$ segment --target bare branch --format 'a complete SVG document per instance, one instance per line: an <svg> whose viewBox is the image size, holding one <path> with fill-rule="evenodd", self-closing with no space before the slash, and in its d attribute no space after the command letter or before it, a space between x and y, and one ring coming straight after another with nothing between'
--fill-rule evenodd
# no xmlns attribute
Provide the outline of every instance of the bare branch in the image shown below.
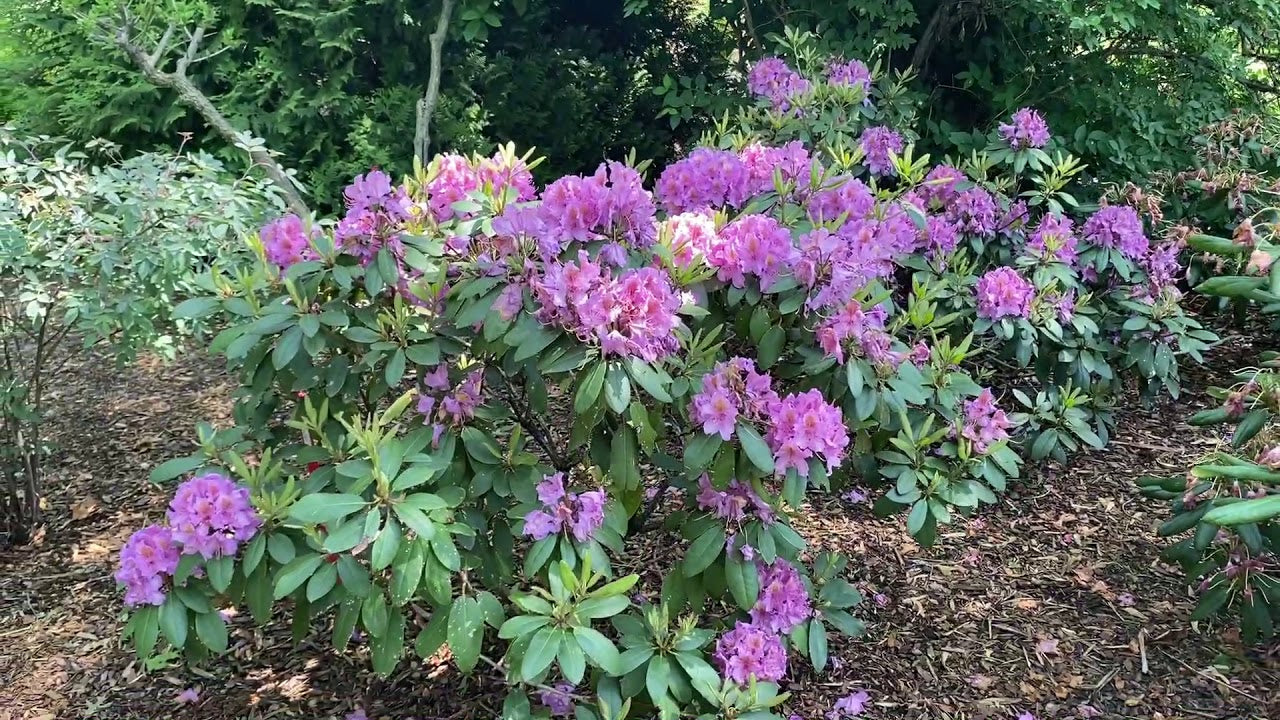
<svg viewBox="0 0 1280 720"><path fill-rule="evenodd" d="M421 162L426 163L430 139L430 121L438 102L443 46L452 9L455 0L443 0L436 30L428 37L431 50L428 84L425 95L416 103L416 122L414 142L414 154Z"/></svg>
<svg viewBox="0 0 1280 720"><path fill-rule="evenodd" d="M190 34L188 46L184 54L177 62L175 73L179 75L185 76L187 69L195 58L204 35L205 29L203 26L197 26L196 30Z"/></svg>
<svg viewBox="0 0 1280 720"><path fill-rule="evenodd" d="M176 27L174 23L169 23L160 40L155 50L150 56L150 62L158 67L163 60L168 51L169 45Z"/></svg>

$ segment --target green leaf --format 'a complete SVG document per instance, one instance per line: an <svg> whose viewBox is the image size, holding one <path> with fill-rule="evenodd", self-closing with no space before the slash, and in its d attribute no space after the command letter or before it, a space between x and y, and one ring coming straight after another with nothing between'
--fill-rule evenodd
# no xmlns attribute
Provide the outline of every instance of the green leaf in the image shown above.
<svg viewBox="0 0 1280 720"><path fill-rule="evenodd" d="M316 554L298 557L283 567L276 576L273 595L275 599L280 599L290 594L308 580L324 560L323 556Z"/></svg>
<svg viewBox="0 0 1280 720"><path fill-rule="evenodd" d="M560 644L557 657L562 675L571 683L575 685L581 683L586 670L586 662L583 651L577 643L571 641L566 638Z"/></svg>
<svg viewBox="0 0 1280 720"><path fill-rule="evenodd" d="M685 467L691 472L696 473L709 466L723 443L721 436L717 434L713 435L698 434L686 444L684 457Z"/></svg>
<svg viewBox="0 0 1280 720"><path fill-rule="evenodd" d="M1231 526L1262 522L1280 516L1280 495L1269 495L1269 496L1251 499L1215 507L1207 512L1203 517L1203 521L1220 526Z"/></svg>
<svg viewBox="0 0 1280 720"><path fill-rule="evenodd" d="M162 483L193 471L204 465L206 460L202 454L171 459L157 466L150 474L149 481L153 483Z"/></svg>
<svg viewBox="0 0 1280 720"><path fill-rule="evenodd" d="M454 600L450 611L447 632L448 642L458 668L465 673L469 673L476 665L479 658L484 632L483 613L478 603L471 597L459 597Z"/></svg>
<svg viewBox="0 0 1280 720"><path fill-rule="evenodd" d="M414 507L401 503L393 506L396 516L410 529L414 531L419 538L429 540L435 537L437 530L434 523L422 512Z"/></svg>
<svg viewBox="0 0 1280 720"><path fill-rule="evenodd" d="M373 669L382 677L388 676L395 668L404 652L405 618L400 611L396 609L391 615L387 623L386 631L379 636L374 636L371 643Z"/></svg>
<svg viewBox="0 0 1280 720"><path fill-rule="evenodd" d="M633 380L643 388L651 397L660 402L667 403L672 402L672 397L667 389L665 380L651 365L638 358L631 358L628 363L628 369Z"/></svg>
<svg viewBox="0 0 1280 720"><path fill-rule="evenodd" d="M543 627L534 635L527 648L521 662L521 678L526 682L532 682L548 667L555 658L558 651L561 638L560 634L555 628Z"/></svg>
<svg viewBox="0 0 1280 720"><path fill-rule="evenodd" d="M457 572L461 567L461 559L449 533L438 533L430 539L431 547L436 557L446 569Z"/></svg>
<svg viewBox="0 0 1280 720"><path fill-rule="evenodd" d="M284 368L292 361L301 345L303 333L300 327L294 326L285 331L278 341L272 353L272 365L277 370Z"/></svg>
<svg viewBox="0 0 1280 720"><path fill-rule="evenodd" d="M724 551L726 536L724 528L718 524L710 527L690 545L689 549L684 561L683 573L687 578L697 575L711 565Z"/></svg>
<svg viewBox="0 0 1280 720"><path fill-rule="evenodd" d="M540 615L519 615L506 620L499 629L498 635L499 639L513 640L529 634L549 624L551 620L548 616Z"/></svg>
<svg viewBox="0 0 1280 720"><path fill-rule="evenodd" d="M389 617L389 613L385 596L379 591L371 594L365 598L362 608L361 616L364 626L371 636L378 637L386 632Z"/></svg>
<svg viewBox="0 0 1280 720"><path fill-rule="evenodd" d="M910 534L917 535L924 526L927 518L929 509L926 501L922 499L915 502L912 506L907 519L907 528Z"/></svg>
<svg viewBox="0 0 1280 720"><path fill-rule="evenodd" d="M403 534L399 524L394 517L388 516L382 530L373 543L370 558L371 566L374 571L379 571L389 566L396 556L402 540Z"/></svg>
<svg viewBox="0 0 1280 720"><path fill-rule="evenodd" d="M425 552L422 541L418 540L411 543L402 550L392 566L392 579L390 587L391 604L398 606L406 604L413 596L422 580L425 563Z"/></svg>
<svg viewBox="0 0 1280 720"><path fill-rule="evenodd" d="M211 651L217 653L223 652L227 649L228 641L228 632L225 624L219 612L214 611L195 616L195 624L196 634L203 645Z"/></svg>
<svg viewBox="0 0 1280 720"><path fill-rule="evenodd" d="M614 616L623 611L631 604L626 595L618 596L589 598L577 604L577 613L580 617L588 619L600 619Z"/></svg>
<svg viewBox="0 0 1280 720"><path fill-rule="evenodd" d="M190 298L181 302L172 309L172 316L179 319L197 319L209 315L220 306L220 299L212 297L201 297L197 298Z"/></svg>
<svg viewBox="0 0 1280 720"><path fill-rule="evenodd" d="M809 623L808 634L808 652L811 663L816 672L821 673L825 668L828 658L828 642L826 630L821 620L814 617Z"/></svg>
<svg viewBox="0 0 1280 720"><path fill-rule="evenodd" d="M419 656L425 659L431 656L446 642L448 622L450 613L448 608L441 608L434 611L427 626L419 635L415 643L415 650Z"/></svg>
<svg viewBox="0 0 1280 720"><path fill-rule="evenodd" d="M615 413L622 414L626 412L631 400L631 385L627 374L620 365L615 363L609 365L604 386L604 391L606 402Z"/></svg>
<svg viewBox="0 0 1280 720"><path fill-rule="evenodd" d="M322 564L311 577L307 584L306 593L307 600L313 603L324 597L335 586L337 579L337 569L335 564L327 562Z"/></svg>
<svg viewBox="0 0 1280 720"><path fill-rule="evenodd" d="M596 666L601 668L608 675L616 676L621 674L619 661L620 655L614 644L601 633L590 627L578 626L573 628L573 633L578 645L592 661Z"/></svg>
<svg viewBox="0 0 1280 720"><path fill-rule="evenodd" d="M599 396L605 380L606 368L604 363L597 361L591 365L590 369L583 374L574 398L574 412L579 415L585 414L595 403Z"/></svg>
<svg viewBox="0 0 1280 720"><path fill-rule="evenodd" d="M647 691L652 701L657 704L665 700L670 682L671 663L666 656L656 654L649 662L645 679Z"/></svg>
<svg viewBox="0 0 1280 720"><path fill-rule="evenodd" d="M775 468L773 454L764 439L750 426L744 423L737 426L737 431L740 443L749 460L765 475L772 475Z"/></svg>
<svg viewBox="0 0 1280 720"><path fill-rule="evenodd" d="M359 495L339 493L317 493L303 496L289 508L289 518L302 523L319 524L333 521L362 509L367 505L367 501Z"/></svg>
<svg viewBox="0 0 1280 720"><path fill-rule="evenodd" d="M350 641L360 615L361 599L354 597L350 597L340 604L334 623L333 637L331 642L333 647L336 651L341 652L345 650Z"/></svg>
<svg viewBox="0 0 1280 720"><path fill-rule="evenodd" d="M502 456L497 444L491 436L477 428L469 426L463 429L461 434L464 445L469 456L480 463L488 465L502 465Z"/></svg>
<svg viewBox="0 0 1280 720"><path fill-rule="evenodd" d="M352 549L364 539L365 517L355 517L329 530L324 539L323 546L324 550L331 553L342 553Z"/></svg>
<svg viewBox="0 0 1280 720"><path fill-rule="evenodd" d="M214 590L220 593L225 592L230 586L234 572L234 556L220 556L206 562L206 570L210 583Z"/></svg>
<svg viewBox="0 0 1280 720"><path fill-rule="evenodd" d="M405 373L406 359L405 351L401 349L397 349L392 355L385 368L385 378L387 385L394 388L399 384Z"/></svg>
<svg viewBox="0 0 1280 720"><path fill-rule="evenodd" d="M188 614L186 606L175 593L170 593L159 609L158 617L159 627L167 641L175 648L183 648L186 643L188 627Z"/></svg>
<svg viewBox="0 0 1280 720"><path fill-rule="evenodd" d="M756 604L759 591L759 583L758 570L753 562L745 562L736 558L728 558L726 565L726 582L733 597L739 608L743 610L749 610Z"/></svg>

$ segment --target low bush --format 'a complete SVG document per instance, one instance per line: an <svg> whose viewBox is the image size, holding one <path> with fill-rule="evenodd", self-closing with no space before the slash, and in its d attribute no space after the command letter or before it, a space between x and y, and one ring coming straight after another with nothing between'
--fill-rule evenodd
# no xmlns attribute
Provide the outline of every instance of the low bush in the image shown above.
<svg viewBox="0 0 1280 720"><path fill-rule="evenodd" d="M1201 620L1227 614L1238 615L1243 637L1250 642L1273 637L1280 618L1280 579L1277 575L1277 552L1280 548L1280 401L1280 354L1270 350L1259 353L1256 364L1238 370L1230 386L1210 388L1210 394L1223 404L1196 413L1190 420L1194 426L1228 426L1227 436L1183 475L1143 477L1138 484L1147 496L1170 501L1173 516L1158 529L1161 536L1192 534L1166 549L1165 558L1181 565L1200 597L1191 618ZM1272 221L1252 225L1254 217L1230 239L1211 236L1193 236L1192 246L1220 258L1224 272L1197 285L1198 292L1246 304L1252 316L1280 313L1280 248ZM1260 214L1273 218L1272 210Z"/></svg>
<svg viewBox="0 0 1280 720"><path fill-rule="evenodd" d="M488 159L443 155L400 184L373 170L346 189L346 214L335 223L283 217L251 242L257 261L236 273L209 276L209 297L188 300L182 314L230 318L212 345L240 378L233 429L199 431L200 452L156 468L156 481L194 474L178 488L165 523L142 530L125 547L119 576L134 610L127 631L142 654L163 640L198 656L227 644L219 606L243 601L261 623L279 600L291 604L296 632L331 621L335 646L344 649L357 627L369 636L374 670L389 674L410 648L424 658L444 651L464 673L482 664L503 673L512 687L504 712L516 716L571 710L588 719L683 712L766 715L786 700L777 683L801 663L822 672L833 633L859 634L858 593L846 578L847 560L812 547L795 528L809 494L861 482L885 487L878 510L903 510L911 534L932 543L939 525L992 501L1021 473L1018 447L1036 459L1104 441L1108 426L1099 404L1130 380L1149 393L1178 391L1177 363L1214 339L1178 307L1176 243L1152 244L1141 216L1126 205L1087 210L1066 189L1078 163L1041 150L1049 131L1033 109L1020 112L991 139L991 151L954 165L933 166L885 121L901 111L860 62L814 60L801 74L776 57L755 66L748 81L760 99L645 186L646 163L606 162L592 175L560 177L537 192L528 160L507 149ZM1015 420L998 403L1017 384L1043 391L1024 415L1033 434L1014 445ZM646 533L661 533L665 562L630 575L634 549Z"/></svg>
<svg viewBox="0 0 1280 720"><path fill-rule="evenodd" d="M99 345L121 362L148 348L171 356L176 350L175 336L191 327L189 321L174 322L170 311L196 286L195 277L238 242L240 237L283 206L272 190L251 177L237 177L220 161L202 153L144 154L122 159L110 143L95 142L79 148L57 138L17 135L8 127L0 128L0 343L5 351L0 369L0 420L3 424L0 458L8 491L0 507L10 541L24 541L41 518L42 460L47 451L41 432L45 392L60 368L78 351Z"/></svg>

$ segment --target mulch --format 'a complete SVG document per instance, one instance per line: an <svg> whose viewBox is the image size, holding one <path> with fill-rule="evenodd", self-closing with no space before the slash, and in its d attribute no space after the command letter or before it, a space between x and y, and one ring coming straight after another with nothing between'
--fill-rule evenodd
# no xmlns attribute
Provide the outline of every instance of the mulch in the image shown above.
<svg viewBox="0 0 1280 720"><path fill-rule="evenodd" d="M870 627L864 639L832 641L833 668L817 679L801 661L793 664L785 712L820 719L841 696L865 689L871 699L863 718L1011 719L1026 711L1038 718L1280 718L1280 647L1245 648L1228 624L1190 622L1194 601L1177 570L1158 561L1164 541L1154 536L1167 508L1136 493L1132 481L1142 474L1177 472L1219 442L1212 430L1188 427L1184 419L1207 398L1192 394L1152 409L1126 405L1116 439L1104 450L1075 457L1068 466L1043 465L981 515L943 528L936 547L922 548L908 536L901 518L875 519L868 505L830 496L816 501L797 524L816 550L839 550L849 556L851 578L869 598L857 611ZM124 371L92 356L63 370L53 405L48 526L32 545L0 550L0 720L201 718L341 718L359 706L371 717L466 720L499 716L504 689L492 672L462 678L448 666L414 660L384 682L368 671L367 647L340 656L329 649L328 629L320 627L295 648L285 626L264 631L244 616L234 616L230 654L193 668L170 656L144 667L119 641L123 612L112 575L118 550L134 528L162 517L167 493L144 482L151 467L190 450L196 421L229 425L229 398L234 385L214 362L193 353L174 366L148 359ZM1236 335L1214 354L1212 366L1189 370L1183 385L1196 390L1227 377L1230 368L1257 354L1249 338ZM640 565L671 554L656 541L623 562ZM175 696L186 687L199 690L199 702L181 706Z"/></svg>

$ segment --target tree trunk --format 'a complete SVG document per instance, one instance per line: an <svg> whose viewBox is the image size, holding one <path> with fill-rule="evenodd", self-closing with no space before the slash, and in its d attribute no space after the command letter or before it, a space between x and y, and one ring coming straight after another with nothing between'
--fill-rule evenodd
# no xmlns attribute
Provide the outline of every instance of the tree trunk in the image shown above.
<svg viewBox="0 0 1280 720"><path fill-rule="evenodd" d="M416 119L414 143L414 155L424 166L427 161L430 142L430 121L438 102L443 46L451 13L453 8L454 0L443 0L436 30L429 37L431 54L428 83L426 91L416 104Z"/></svg>

